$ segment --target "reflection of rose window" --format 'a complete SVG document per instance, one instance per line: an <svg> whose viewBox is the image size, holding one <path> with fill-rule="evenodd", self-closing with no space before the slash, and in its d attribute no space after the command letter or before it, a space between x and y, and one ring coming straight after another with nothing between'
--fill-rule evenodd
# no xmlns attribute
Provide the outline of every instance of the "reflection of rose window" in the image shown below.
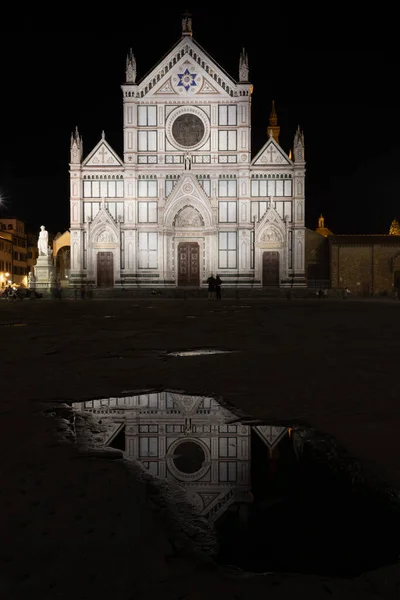
<svg viewBox="0 0 400 600"><path fill-rule="evenodd" d="M186 441L179 444L174 450L173 459L174 466L182 473L191 474L198 472L202 467L205 460L205 453L200 445L191 441Z"/></svg>

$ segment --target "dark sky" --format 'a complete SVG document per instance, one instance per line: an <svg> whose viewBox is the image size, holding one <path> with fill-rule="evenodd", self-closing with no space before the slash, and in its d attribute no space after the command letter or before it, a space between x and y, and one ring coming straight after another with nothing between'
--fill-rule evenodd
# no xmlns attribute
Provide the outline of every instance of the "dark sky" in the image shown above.
<svg viewBox="0 0 400 600"><path fill-rule="evenodd" d="M307 164L306 185L306 225L315 229L318 215L323 212L328 227L336 233L386 233L394 216L400 218L398 179L397 173L400 156L400 122L397 91L398 58L392 51L374 51L382 45L360 43L351 51L322 37L318 42L301 32L283 35L284 27L262 18L255 12L243 15L233 11L229 17L218 7L213 9L213 18L207 9L192 9L194 38L233 78L237 80L239 53L244 45L249 55L250 78L254 86L252 105L253 157L267 140L266 132L271 103L274 97L281 128L280 143L287 153L291 147L298 123L304 132ZM2 136L0 147L0 190L7 203L6 209L0 207L0 216L17 216L27 222L28 230L36 231L43 222L52 233L69 228L69 176L68 171L70 134L76 124L83 135L85 156L99 140L104 128L108 142L122 155L122 93L120 87L124 80L125 59L130 46L136 56L139 80L161 59L180 38L182 8L149 6L148 10L134 11L129 18L115 18L105 13L67 31L39 30L27 18L18 32L2 32L0 37L2 90L1 94ZM118 31L125 25L130 31Z"/></svg>

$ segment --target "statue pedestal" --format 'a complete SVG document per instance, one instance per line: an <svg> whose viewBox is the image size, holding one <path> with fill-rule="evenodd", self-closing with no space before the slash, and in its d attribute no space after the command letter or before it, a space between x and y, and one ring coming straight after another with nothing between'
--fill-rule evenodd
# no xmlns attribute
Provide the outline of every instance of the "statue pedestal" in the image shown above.
<svg viewBox="0 0 400 600"><path fill-rule="evenodd" d="M32 287L34 287L37 289L49 289L55 285L55 281L56 269L53 263L53 258L50 256L39 256L36 264L34 267L35 282Z"/></svg>

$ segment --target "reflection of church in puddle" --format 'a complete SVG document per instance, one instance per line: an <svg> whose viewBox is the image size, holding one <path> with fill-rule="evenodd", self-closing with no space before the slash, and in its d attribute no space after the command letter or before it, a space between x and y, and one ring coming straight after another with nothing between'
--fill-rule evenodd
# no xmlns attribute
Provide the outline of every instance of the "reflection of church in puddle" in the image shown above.
<svg viewBox="0 0 400 600"><path fill-rule="evenodd" d="M251 485L251 434L254 430L267 446L271 456L281 441L290 431L285 427L259 425L254 427L238 422L236 417L212 398L185 395L169 392L161 392L127 397L88 401L74 408L79 411L90 412L101 425L104 432L104 445L116 447L124 451L125 458L138 461L154 476L176 482L185 488L188 498L203 516L215 522L233 503L247 504L252 502Z"/></svg>

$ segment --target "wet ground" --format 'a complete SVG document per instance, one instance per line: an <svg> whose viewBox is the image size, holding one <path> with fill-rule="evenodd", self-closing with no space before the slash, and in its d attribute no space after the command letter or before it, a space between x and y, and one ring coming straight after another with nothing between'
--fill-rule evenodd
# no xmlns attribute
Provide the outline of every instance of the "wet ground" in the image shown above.
<svg viewBox="0 0 400 600"><path fill-rule="evenodd" d="M250 420L241 420L214 399L169 392L159 392L116 398L95 400L74 405L77 441L86 447L120 449L126 460L138 463L155 478L166 482L164 498L168 503L172 490L183 490L186 500L204 520L199 546L206 530L213 541L208 555L223 565L233 565L252 573L280 572L315 574L334 577L354 577L373 569L398 562L400 554L400 503L395 490L389 487L378 488L368 485L357 462L334 455L336 449L332 441L305 427L272 426ZM188 527L193 517L199 525L199 519L188 509ZM174 511L174 500L170 499L170 508ZM326 452L317 452L321 444Z"/></svg>
<svg viewBox="0 0 400 600"><path fill-rule="evenodd" d="M286 598L298 594L317 599L328 594L343 598L398 598L400 587L399 565L392 565L350 578L318 575L282 574L278 562L273 563L274 575L248 577L236 568L216 567L200 558L194 546L200 525L189 531L175 519L154 489L154 477L132 462L118 458L122 451L85 452L74 446L69 419L58 412L63 403L134 395L145 389L170 389L223 400L236 410L269 426L302 426L332 438L335 458L353 457L358 468L345 470L371 487L400 488L400 439L398 435L400 384L398 377L400 336L399 303L390 300L340 301L251 299L222 301L219 305L203 300L169 300L154 298L135 300L52 301L47 300L0 303L0 333L3 347L0 408L1 424L1 513L0 598L95 598L111 595L114 599L147 598L162 594L164 598L258 598L264 594L272 598ZM340 510L331 524L324 516L323 527L313 526L320 535L321 554L328 553ZM373 536L381 524L389 533L389 555L393 521L383 523L378 510L373 519L360 513L357 532L362 521ZM292 529L301 522L303 511L282 538L294 550L285 556L296 562L295 546L304 542ZM234 351L216 354L172 356L167 353L210 348ZM330 512L350 507L337 497L331 501ZM328 459L332 453L318 443L315 449ZM321 471L301 476L324 481ZM182 458L177 470L184 473L188 459ZM261 488L260 503L268 503Z"/></svg>

